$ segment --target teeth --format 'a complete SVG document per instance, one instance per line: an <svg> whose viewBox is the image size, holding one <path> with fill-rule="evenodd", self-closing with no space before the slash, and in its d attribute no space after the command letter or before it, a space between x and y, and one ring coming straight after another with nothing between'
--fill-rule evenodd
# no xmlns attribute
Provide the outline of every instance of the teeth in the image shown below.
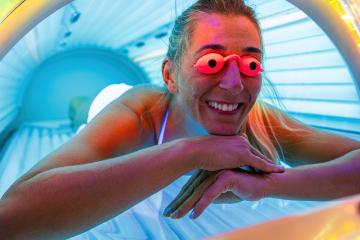
<svg viewBox="0 0 360 240"><path fill-rule="evenodd" d="M237 108L239 104L222 104L212 101L207 103L209 104L207 105L209 105L214 108L222 111L232 111L236 109L237 109Z"/></svg>

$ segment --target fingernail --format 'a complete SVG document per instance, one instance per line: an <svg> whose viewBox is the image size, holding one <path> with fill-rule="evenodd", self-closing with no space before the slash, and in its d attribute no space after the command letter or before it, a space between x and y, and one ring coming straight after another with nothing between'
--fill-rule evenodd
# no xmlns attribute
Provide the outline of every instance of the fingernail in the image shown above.
<svg viewBox="0 0 360 240"><path fill-rule="evenodd" d="M169 216L172 212L173 211L171 207L169 206L167 207L166 207L163 213L164 216Z"/></svg>
<svg viewBox="0 0 360 240"><path fill-rule="evenodd" d="M196 218L196 214L194 210L193 209L189 216L191 219L195 219Z"/></svg>

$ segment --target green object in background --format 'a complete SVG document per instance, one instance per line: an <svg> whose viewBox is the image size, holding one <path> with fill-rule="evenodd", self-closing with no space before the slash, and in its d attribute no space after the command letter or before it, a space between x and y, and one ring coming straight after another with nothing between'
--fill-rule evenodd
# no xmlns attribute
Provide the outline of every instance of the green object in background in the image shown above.
<svg viewBox="0 0 360 240"><path fill-rule="evenodd" d="M3 22L6 17L17 7L25 1L26 0L0 0L0 23Z"/></svg>
<svg viewBox="0 0 360 240"><path fill-rule="evenodd" d="M69 109L69 118L71 122L71 126L75 132L82 124L84 124L88 123L87 122L88 114L92 101L89 97L83 96L77 96L79 97L75 97L70 100Z"/></svg>

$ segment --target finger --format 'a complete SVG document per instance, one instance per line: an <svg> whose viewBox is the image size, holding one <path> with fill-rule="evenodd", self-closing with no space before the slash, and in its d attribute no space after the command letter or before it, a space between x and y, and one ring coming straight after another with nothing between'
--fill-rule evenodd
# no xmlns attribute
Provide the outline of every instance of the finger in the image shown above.
<svg viewBox="0 0 360 240"><path fill-rule="evenodd" d="M201 174L195 179L194 180L191 185L189 185L186 191L180 196L179 197L177 201L175 202L174 203L172 207L173 211L176 211L179 206L196 191L196 190L206 179L209 175L212 175L210 171L203 170L199 173Z"/></svg>
<svg viewBox="0 0 360 240"><path fill-rule="evenodd" d="M217 174L213 174L213 175L208 177L205 181L203 181L201 185L196 188L196 189L191 196L184 201L178 208L170 217L175 218L180 218L187 214L194 206L198 201L206 190L217 178Z"/></svg>
<svg viewBox="0 0 360 240"><path fill-rule="evenodd" d="M253 146L252 145L248 145L250 146L250 151L255 155L267 161L272 164L276 164L273 161L266 157L266 156Z"/></svg>
<svg viewBox="0 0 360 240"><path fill-rule="evenodd" d="M201 173L202 175L202 171L201 169L197 169L193 175L192 173L192 176L188 179L187 183L183 186L181 192L178 194L182 194L186 188L190 185L190 183L200 176Z"/></svg>
<svg viewBox="0 0 360 240"><path fill-rule="evenodd" d="M193 177L195 178L189 180L182 189L181 191L165 210L164 212L164 216L170 216L170 214L177 210L177 209L185 200L191 196L196 188L212 173L204 170L200 170L197 175Z"/></svg>
<svg viewBox="0 0 360 240"><path fill-rule="evenodd" d="M248 145L250 148L250 152L254 155L264 160L269 163L279 167L272 168L276 170L275 171L268 167L268 168L270 171L271 172L284 172L284 167L283 167L280 165L278 165L271 160L262 153L260 151L250 144L248 137L245 133L242 133L241 136L247 141ZM255 170L251 172L261 172L261 169L252 169Z"/></svg>
<svg viewBox="0 0 360 240"><path fill-rule="evenodd" d="M203 174L203 170L199 169L196 170L196 171L190 178L186 183L181 189L181 190L178 194L177 196L183 195L184 193L188 191L188 189L194 181Z"/></svg>
<svg viewBox="0 0 360 240"><path fill-rule="evenodd" d="M247 134L243 133L240 133L240 137L241 136L247 141L249 141Z"/></svg>
<svg viewBox="0 0 360 240"><path fill-rule="evenodd" d="M206 190L200 199L196 204L191 214L190 213L190 218L194 219L201 215L202 213L209 205L212 202L217 198L223 193L227 191L226 186L227 184L225 178L218 177L216 181Z"/></svg>
<svg viewBox="0 0 360 240"><path fill-rule="evenodd" d="M264 172L270 173L273 172L281 173L285 171L284 167L280 165L275 165L277 164L270 163L262 158L250 153L251 160L250 160L248 164L252 167L253 167Z"/></svg>
<svg viewBox="0 0 360 240"><path fill-rule="evenodd" d="M181 190L177 195L173 201L165 208L163 215L168 217L174 210L174 209L182 199L181 198L185 197L187 195L188 189L193 182L202 174L202 170L196 170L196 171L190 178L186 183L181 189ZM184 195L185 193L185 196Z"/></svg>

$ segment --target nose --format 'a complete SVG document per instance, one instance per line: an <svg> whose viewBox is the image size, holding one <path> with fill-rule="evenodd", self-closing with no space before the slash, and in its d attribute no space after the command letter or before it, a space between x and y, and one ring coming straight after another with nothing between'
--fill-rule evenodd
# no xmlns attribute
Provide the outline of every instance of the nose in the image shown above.
<svg viewBox="0 0 360 240"><path fill-rule="evenodd" d="M228 60L228 64L225 70L225 72L221 79L219 84L220 88L230 91L232 95L236 95L240 93L244 88L243 81L241 74L239 70L238 61L237 59L230 59L232 60Z"/></svg>

